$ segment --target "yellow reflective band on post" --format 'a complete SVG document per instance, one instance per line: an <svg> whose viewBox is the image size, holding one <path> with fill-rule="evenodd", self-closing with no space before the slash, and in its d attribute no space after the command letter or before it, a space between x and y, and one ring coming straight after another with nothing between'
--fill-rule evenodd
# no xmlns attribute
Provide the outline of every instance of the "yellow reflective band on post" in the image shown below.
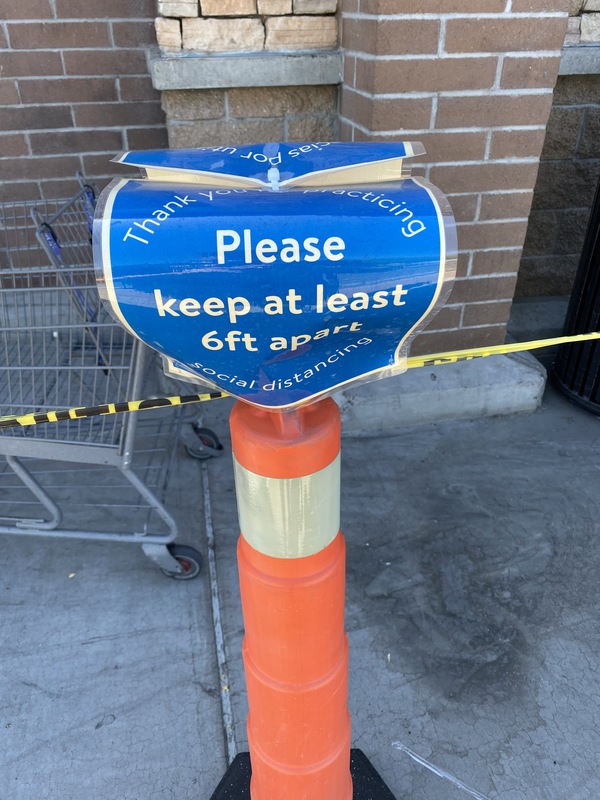
<svg viewBox="0 0 600 800"><path fill-rule="evenodd" d="M163 407L210 401L231 396L225 392L211 392L211 393L164 397L155 399L108 403L100 406L84 407L33 413L17 416L8 416L0 417L0 429L15 427L24 427L38 424L63 421L69 419L75 420L103 415L130 412ZM443 352L417 357L408 357L407 362L408 369L430 367L504 354L515 353L571 343L600 340L600 332L591 333L491 346L458 351Z"/></svg>
<svg viewBox="0 0 600 800"><path fill-rule="evenodd" d="M243 537L254 549L265 555L277 558L300 558L313 555L328 546L336 537L340 528L340 455L326 467L310 475L292 478L274 478L261 476L241 466L234 457L234 470L239 521Z"/></svg>

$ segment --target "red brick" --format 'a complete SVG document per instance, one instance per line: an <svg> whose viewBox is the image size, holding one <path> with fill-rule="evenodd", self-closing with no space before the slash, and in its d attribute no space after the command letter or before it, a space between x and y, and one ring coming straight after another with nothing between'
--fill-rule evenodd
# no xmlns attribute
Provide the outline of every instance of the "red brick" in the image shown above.
<svg viewBox="0 0 600 800"><path fill-rule="evenodd" d="M379 22L377 34L375 53L379 55L398 54L406 55L415 54L428 54L437 52L440 29L440 23L436 20L387 20L383 19Z"/></svg>
<svg viewBox="0 0 600 800"><path fill-rule="evenodd" d="M345 49L379 55L391 55L432 54L437 52L440 24L438 20L409 19L405 20L381 19L366 19L345 19L342 29L342 44Z"/></svg>
<svg viewBox="0 0 600 800"><path fill-rule="evenodd" d="M371 19L361 19L345 18L341 30L341 42L344 49L352 51L363 52L371 54L375 51L377 28L376 21Z"/></svg>
<svg viewBox="0 0 600 800"><path fill-rule="evenodd" d="M427 326L427 331L449 329L456 328L460 325L462 313L462 305L452 306L444 305L433 319Z"/></svg>
<svg viewBox="0 0 600 800"><path fill-rule="evenodd" d="M16 182L0 182L0 202L9 202L33 200L39 199L40 193L38 183L34 181L29 181L19 180Z"/></svg>
<svg viewBox="0 0 600 800"><path fill-rule="evenodd" d="M521 256L521 248L510 250L494 250L478 252L474 253L471 268L471 274L475 276L486 275L511 274L516 274L519 268Z"/></svg>
<svg viewBox="0 0 600 800"><path fill-rule="evenodd" d="M30 134L32 151L34 155L46 155L102 151L120 150L123 146L121 132L112 130L95 130L93 131L76 131L54 132L50 137L45 133Z"/></svg>
<svg viewBox="0 0 600 800"><path fill-rule="evenodd" d="M479 132L438 132L423 134L418 134L410 138L415 138L422 142L426 150L426 156L422 159L428 164L439 162L472 161L484 160L487 133Z"/></svg>
<svg viewBox="0 0 600 800"><path fill-rule="evenodd" d="M523 245L527 228L527 219L520 222L513 222L495 221L483 223L477 223L470 225L460 225L457 230L459 249L464 250L477 250L502 247L519 247Z"/></svg>
<svg viewBox="0 0 600 800"><path fill-rule="evenodd" d="M85 78L70 78L48 79L41 81L39 79L21 80L19 85L23 104L74 103L84 101L106 102L118 100L115 79L111 78L96 77L92 80Z"/></svg>
<svg viewBox="0 0 600 800"><path fill-rule="evenodd" d="M20 156L29 154L29 149L26 138L23 134L19 133L20 134L6 134L0 135L0 155L2 158L7 157ZM0 175L2 172L2 163L0 160Z"/></svg>
<svg viewBox="0 0 600 800"><path fill-rule="evenodd" d="M474 194L470 195L458 195L454 196L450 195L448 198L452 211L457 222L473 222L476 215L479 195Z"/></svg>
<svg viewBox="0 0 600 800"><path fill-rule="evenodd" d="M82 158L84 175L89 178L95 180L102 175L107 178L114 177L139 177L139 170L112 163L111 160L117 152L104 154L94 155L85 154Z"/></svg>
<svg viewBox="0 0 600 800"><path fill-rule="evenodd" d="M344 56L343 72L344 76L343 83L348 86L355 86L355 73L357 61L356 57L348 55Z"/></svg>
<svg viewBox="0 0 600 800"><path fill-rule="evenodd" d="M9 34L12 48L17 50L22 49L29 50L46 48L50 43L55 50L71 49L85 47L108 47L110 43L107 24L95 22L36 22L34 23L13 23L8 26Z"/></svg>
<svg viewBox="0 0 600 800"><path fill-rule="evenodd" d="M432 102L430 98L404 98L391 100L366 97L346 87L342 90L341 107L341 115L356 122L372 130L393 130L417 128L428 128L430 119Z"/></svg>
<svg viewBox="0 0 600 800"><path fill-rule="evenodd" d="M100 6L98 0L56 0L56 10L58 18L89 18L93 19L99 17L108 19L126 16L131 19L136 18L153 18L156 13L156 0L127 0L125 7L124 0L102 0Z"/></svg>
<svg viewBox="0 0 600 800"><path fill-rule="evenodd" d="M405 134L401 136L397 133L377 136L377 141L397 141L402 138L421 142L425 147L426 155L418 160L427 165L438 162L479 161L484 159L487 134L482 131L457 132L451 131L441 131L441 132ZM418 163L414 160L409 163Z"/></svg>
<svg viewBox="0 0 600 800"><path fill-rule="evenodd" d="M67 156L45 157L35 157L8 159L2 160L2 172L3 180L43 180L49 178L64 177L68 175L74 175L81 166L79 157L72 155Z"/></svg>
<svg viewBox="0 0 600 800"><path fill-rule="evenodd" d="M464 309L463 322L464 327L507 323L509 318L512 301L501 301L499 302L467 304Z"/></svg>
<svg viewBox="0 0 600 800"><path fill-rule="evenodd" d="M508 131L494 131L492 135L492 140L490 154L490 159L515 158L521 158L532 157L539 158L543 148L546 131L543 129L531 131L514 130Z"/></svg>
<svg viewBox="0 0 600 800"><path fill-rule="evenodd" d="M484 277L476 279L469 278L456 280L450 295L448 302L453 304L489 301L504 299L512 299L516 282L516 275L493 277Z"/></svg>
<svg viewBox="0 0 600 800"><path fill-rule="evenodd" d="M563 44L566 28L567 17L530 17L524 16L511 18L479 18L449 19L447 23L445 44L446 52L452 53L479 52L490 52L552 50L560 50Z"/></svg>
<svg viewBox="0 0 600 800"><path fill-rule="evenodd" d="M120 90L120 99L123 101L155 101L160 102L160 92L153 88L151 77L122 77L119 82Z"/></svg>
<svg viewBox="0 0 600 800"><path fill-rule="evenodd" d="M483 58L464 58L406 59L389 61L357 59L356 88L376 93L407 92L435 92L465 90L488 89L494 85L498 61L497 55Z"/></svg>
<svg viewBox="0 0 600 800"><path fill-rule="evenodd" d="M80 187L74 176L64 176L66 177L41 181L41 197L51 200L58 198L70 198L78 191ZM99 191L102 187L98 185Z"/></svg>
<svg viewBox="0 0 600 800"><path fill-rule="evenodd" d="M560 62L560 56L551 57L544 57L534 58L505 56L500 83L502 89L534 88L554 88Z"/></svg>
<svg viewBox="0 0 600 800"><path fill-rule="evenodd" d="M421 128L428 127L431 114L431 100L427 98L408 98L397 99L374 99L371 103L371 121L369 127L375 131L410 129L410 127Z"/></svg>
<svg viewBox="0 0 600 800"><path fill-rule="evenodd" d="M60 52L37 50L39 51L11 51L2 53L1 58L2 74L3 78L35 75L40 77L63 74L63 66Z"/></svg>
<svg viewBox="0 0 600 800"><path fill-rule="evenodd" d="M0 105L18 105L20 102L19 94L16 81L8 79L0 80Z"/></svg>
<svg viewBox="0 0 600 800"><path fill-rule="evenodd" d="M159 104L147 102L131 103L120 103L94 104L90 103L80 104L74 107L75 117L75 124L79 127L96 127L109 125L113 126L120 126L154 124L164 123L165 117Z"/></svg>
<svg viewBox="0 0 600 800"><path fill-rule="evenodd" d="M516 164L504 163L483 163L477 164L433 166L431 172L431 181L447 193L466 193L516 189L530 189L534 186L537 173L537 163Z"/></svg>
<svg viewBox="0 0 600 800"><path fill-rule="evenodd" d="M116 47L127 47L136 48L156 45L156 34L153 20L135 20L137 21L112 22L112 27L114 40Z"/></svg>
<svg viewBox="0 0 600 800"><path fill-rule="evenodd" d="M464 253L459 252L457 258L456 274L456 278L466 277L468 273L470 261L471 259L470 254Z"/></svg>
<svg viewBox="0 0 600 800"><path fill-rule="evenodd" d="M446 128L492 127L522 125L546 124L552 104L552 93L547 93L536 95L502 95L491 93L461 97L442 96L439 100L436 118L436 127L441 129Z"/></svg>
<svg viewBox="0 0 600 800"><path fill-rule="evenodd" d="M127 148L132 150L145 149L157 149L168 148L169 145L166 127L148 127L146 128L130 128L126 130Z"/></svg>
<svg viewBox="0 0 600 800"><path fill-rule="evenodd" d="M513 0L512 5L512 12L545 12L566 11L567 5L564 0Z"/></svg>
<svg viewBox="0 0 600 800"><path fill-rule="evenodd" d="M364 132L359 128L355 126L352 126L354 141L373 141L374 139L373 135L369 132ZM385 141L403 141L401 134L395 134L393 135L381 137ZM376 141L380 141L380 137L378 136Z"/></svg>
<svg viewBox="0 0 600 800"><path fill-rule="evenodd" d="M411 345L410 350L410 356L423 356L441 352L452 352L479 347L486 347L504 343L506 330L504 325L478 328L470 328L444 332L425 332L419 335Z"/></svg>
<svg viewBox="0 0 600 800"><path fill-rule="evenodd" d="M532 190L525 192L502 193L496 194L484 194L481 199L480 216L480 220L486 220L509 218L527 218L529 215L533 194Z"/></svg>
<svg viewBox="0 0 600 800"><path fill-rule="evenodd" d="M70 127L72 123L72 116L69 106L56 106L46 107L34 106L30 107L21 106L0 108L0 130L7 131L25 131L35 129L46 129Z"/></svg>
<svg viewBox="0 0 600 800"><path fill-rule="evenodd" d="M39 20L52 18L53 16L50 0L19 0L17 5L7 2L0 5L0 20L30 19Z"/></svg>
<svg viewBox="0 0 600 800"><path fill-rule="evenodd" d="M354 126L349 122L340 118L339 123L339 135L340 141L352 141Z"/></svg>
<svg viewBox="0 0 600 800"><path fill-rule="evenodd" d="M66 71L70 75L99 75L119 77L123 75L147 75L147 68L145 51L141 49L137 50L124 49L120 50L108 50L77 50L67 51L63 53Z"/></svg>
<svg viewBox="0 0 600 800"><path fill-rule="evenodd" d="M362 0L361 9L362 13L377 14L441 14L458 13L465 14L472 13L479 14L483 12L489 13L504 12L506 5L506 0Z"/></svg>

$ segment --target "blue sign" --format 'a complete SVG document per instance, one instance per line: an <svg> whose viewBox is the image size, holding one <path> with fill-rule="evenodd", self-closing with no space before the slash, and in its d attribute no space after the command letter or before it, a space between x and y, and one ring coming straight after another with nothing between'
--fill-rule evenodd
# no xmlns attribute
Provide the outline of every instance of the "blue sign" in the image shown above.
<svg viewBox="0 0 600 800"><path fill-rule="evenodd" d="M421 178L406 178L398 181L365 185L287 188L229 188L140 180L114 181L103 194L94 228L100 289L117 319L143 341L204 382L254 404L269 408L285 408L312 401L343 387L400 371L411 339L437 311L449 291L455 263L454 221L441 193Z"/></svg>
<svg viewBox="0 0 600 800"><path fill-rule="evenodd" d="M170 175L177 173L185 174L186 181L193 181L195 177L215 186L215 180L229 185L252 187L271 186L276 171L277 188L326 181L334 171L340 184L357 183L368 167L369 180L373 181L388 180L401 177L403 159L423 154L425 148L418 142L372 143L368 142L350 143L315 142L311 143L270 143L257 145L204 147L195 149L163 150L121 153L114 161L143 168L149 177L158 180L168 180Z"/></svg>

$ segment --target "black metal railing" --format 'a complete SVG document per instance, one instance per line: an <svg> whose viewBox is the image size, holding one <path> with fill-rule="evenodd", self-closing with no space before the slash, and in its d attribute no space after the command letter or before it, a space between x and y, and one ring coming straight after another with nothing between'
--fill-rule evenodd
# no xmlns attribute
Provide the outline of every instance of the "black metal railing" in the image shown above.
<svg viewBox="0 0 600 800"><path fill-rule="evenodd" d="M565 321L564 335L570 335L600 331L600 181L596 193ZM594 341L564 345L559 350L553 366L553 376L557 385L570 399L596 414L600 414L600 342Z"/></svg>

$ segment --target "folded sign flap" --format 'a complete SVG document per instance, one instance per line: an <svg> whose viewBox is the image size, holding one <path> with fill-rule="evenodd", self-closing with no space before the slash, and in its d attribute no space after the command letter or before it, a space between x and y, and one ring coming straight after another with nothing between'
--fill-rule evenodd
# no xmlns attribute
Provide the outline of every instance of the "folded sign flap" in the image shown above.
<svg viewBox="0 0 600 800"><path fill-rule="evenodd" d="M120 153L113 161L142 168L151 180L215 186L257 188L270 187L275 190L285 187L343 185L392 181L405 177L402 166L404 158L422 155L425 151L420 142L394 142L386 143L358 142L339 143L317 142L313 143L271 143L240 146L222 146L175 150L156 150Z"/></svg>

